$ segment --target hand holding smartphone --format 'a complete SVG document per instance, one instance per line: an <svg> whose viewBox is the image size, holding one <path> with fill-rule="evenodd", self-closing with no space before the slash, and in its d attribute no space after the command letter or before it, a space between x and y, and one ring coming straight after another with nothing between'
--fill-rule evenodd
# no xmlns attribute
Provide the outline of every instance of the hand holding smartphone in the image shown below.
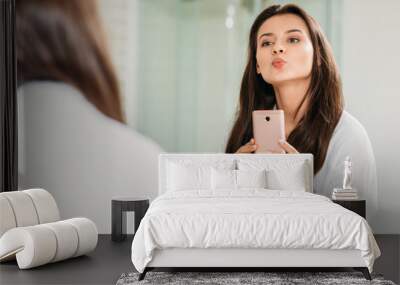
<svg viewBox="0 0 400 285"><path fill-rule="evenodd" d="M283 110L257 110L252 112L253 126L253 132L255 141L258 146L256 153L286 153L279 144L280 139L281 140L285 141L285 133L284 114Z"/></svg>

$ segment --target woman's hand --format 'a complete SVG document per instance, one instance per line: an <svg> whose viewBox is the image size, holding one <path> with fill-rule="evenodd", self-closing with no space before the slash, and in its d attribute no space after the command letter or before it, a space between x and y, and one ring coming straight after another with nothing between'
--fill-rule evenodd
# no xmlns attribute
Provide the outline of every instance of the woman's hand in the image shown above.
<svg viewBox="0 0 400 285"><path fill-rule="evenodd" d="M281 147L285 152L285 153L290 154L298 154L299 152L291 145L286 141L282 140L281 140L278 142Z"/></svg>
<svg viewBox="0 0 400 285"><path fill-rule="evenodd" d="M257 150L258 146L259 145L255 144L255 141L253 137L249 142L239 148L236 153L251 153ZM282 140L281 139L278 143L285 152L285 153L290 154L298 154L299 152L291 145L286 141Z"/></svg>
<svg viewBox="0 0 400 285"><path fill-rule="evenodd" d="M238 149L236 153L251 153L255 151L257 149L258 145L255 144L255 141L253 137L248 143L242 146Z"/></svg>

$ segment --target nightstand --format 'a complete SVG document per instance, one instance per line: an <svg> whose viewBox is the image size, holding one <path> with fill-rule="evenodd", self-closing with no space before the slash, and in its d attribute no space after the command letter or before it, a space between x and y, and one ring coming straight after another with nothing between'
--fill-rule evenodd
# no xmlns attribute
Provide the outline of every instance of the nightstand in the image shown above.
<svg viewBox="0 0 400 285"><path fill-rule="evenodd" d="M140 223L146 212L149 206L149 199L145 198L121 197L113 197L111 205L112 209L112 241L122 241L126 239L126 212L133 211L135 216L135 234Z"/></svg>
<svg viewBox="0 0 400 285"><path fill-rule="evenodd" d="M364 218L366 218L366 200L332 200L333 202L338 204L347 209L352 211L356 213Z"/></svg>

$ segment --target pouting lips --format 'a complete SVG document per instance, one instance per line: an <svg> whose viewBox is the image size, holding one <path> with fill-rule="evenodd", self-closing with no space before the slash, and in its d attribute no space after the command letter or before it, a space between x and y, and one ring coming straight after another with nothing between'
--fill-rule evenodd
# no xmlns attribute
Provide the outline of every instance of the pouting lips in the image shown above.
<svg viewBox="0 0 400 285"><path fill-rule="evenodd" d="M276 68L280 68L284 66L286 62L284 61L275 61L271 64Z"/></svg>
<svg viewBox="0 0 400 285"><path fill-rule="evenodd" d="M285 60L279 57L275 58L272 62L272 65L276 68L281 68L286 62Z"/></svg>

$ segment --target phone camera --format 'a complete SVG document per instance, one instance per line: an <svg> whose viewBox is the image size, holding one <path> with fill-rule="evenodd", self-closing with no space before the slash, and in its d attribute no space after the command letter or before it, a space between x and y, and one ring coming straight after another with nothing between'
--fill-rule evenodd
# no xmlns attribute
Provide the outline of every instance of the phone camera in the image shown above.
<svg viewBox="0 0 400 285"><path fill-rule="evenodd" d="M268 116L264 119L266 119L266 121L270 121L270 117Z"/></svg>

